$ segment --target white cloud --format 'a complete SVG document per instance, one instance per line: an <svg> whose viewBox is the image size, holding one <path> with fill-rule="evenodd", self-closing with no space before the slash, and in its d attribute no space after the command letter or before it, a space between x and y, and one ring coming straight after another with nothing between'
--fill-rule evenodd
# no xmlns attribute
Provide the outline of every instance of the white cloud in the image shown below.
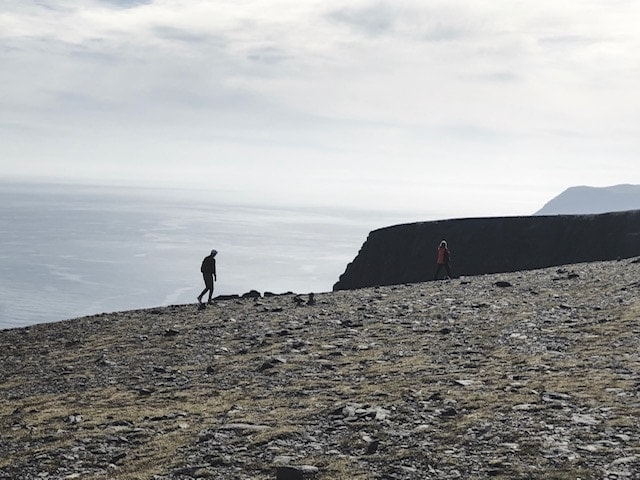
<svg viewBox="0 0 640 480"><path fill-rule="evenodd" d="M5 174L59 174L61 163L67 175L159 182L188 181L211 174L241 190L265 192L275 197L324 202L323 190L345 203L428 203L453 190L457 210L471 207L464 193L486 191L486 212L499 213L508 209L498 191L526 195L532 212L562 188L577 184L640 183L634 167L639 148L638 39L634 22L640 11L635 2L587 1L573 4L534 0L481 2L463 1L267 1L91 0L25 2L12 0L0 12L0 145ZM245 172L253 170L260 181L249 179Z"/></svg>

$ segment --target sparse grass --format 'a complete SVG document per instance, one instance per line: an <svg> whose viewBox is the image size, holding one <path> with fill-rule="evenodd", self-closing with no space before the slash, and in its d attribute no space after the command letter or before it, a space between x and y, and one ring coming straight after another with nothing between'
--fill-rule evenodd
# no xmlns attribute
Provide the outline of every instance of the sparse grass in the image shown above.
<svg viewBox="0 0 640 480"><path fill-rule="evenodd" d="M257 433L251 436L249 442L252 447L257 447L279 440L285 440L293 437L297 437L303 433L303 429L299 426L295 425L281 425Z"/></svg>
<svg viewBox="0 0 640 480"><path fill-rule="evenodd" d="M7 339L4 344L17 344L11 355L24 355L19 374L7 375L0 389L13 400L0 403L0 426L14 457L0 455L0 469L9 469L12 462L41 458L41 468L53 474L72 448L106 445L126 454L113 470L107 470L108 455L97 456L104 474L83 473L82 478L140 480L169 473L205 456L198 438L215 434L256 478L273 478L272 456L294 450L298 463L318 466L317 480L370 480L388 474L414 479L409 469L470 472L468 479L504 478L603 479L602 467L616 458L640 453L625 437L640 438L640 408L636 394L640 364L637 340L640 329L640 302L618 286L582 274L579 281L551 281L543 272L518 277L512 290L495 290L490 278L474 280L465 286L451 282L319 295L319 307L295 308L288 299L265 299L260 302L230 302L200 314L187 308L144 317L128 314L33 328L28 338ZM387 409L386 420L340 417L341 407L355 403ZM226 432L222 427L234 422L268 426L260 431ZM203 467L199 478L219 478L226 465ZM548 442L566 445L573 455L548 454ZM573 414L592 416L594 425L573 422ZM378 451L366 453L370 438L381 441ZM550 391L564 396L559 401L542 399ZM261 367L268 359L281 357L271 368ZM308 436L316 438L314 448L304 448ZM597 455L576 449L596 445ZM167 328L177 328L176 336L165 336ZM70 422L69 415L82 415L81 422ZM535 283L535 296L524 281ZM450 415L441 414L448 406L456 410ZM348 318L355 326L341 325Z"/></svg>

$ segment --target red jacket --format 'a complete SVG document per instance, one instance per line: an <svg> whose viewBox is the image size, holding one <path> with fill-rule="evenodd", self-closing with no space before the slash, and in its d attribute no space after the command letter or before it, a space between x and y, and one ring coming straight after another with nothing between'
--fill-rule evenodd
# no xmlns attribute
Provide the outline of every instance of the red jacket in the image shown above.
<svg viewBox="0 0 640 480"><path fill-rule="evenodd" d="M440 246L438 249L437 264L442 265L449 263L450 255L448 248L444 246Z"/></svg>

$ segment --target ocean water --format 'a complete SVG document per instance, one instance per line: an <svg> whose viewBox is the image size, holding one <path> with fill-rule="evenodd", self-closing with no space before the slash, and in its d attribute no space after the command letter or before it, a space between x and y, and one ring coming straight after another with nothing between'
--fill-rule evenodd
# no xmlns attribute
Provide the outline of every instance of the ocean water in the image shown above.
<svg viewBox="0 0 640 480"><path fill-rule="evenodd" d="M100 313L177 304L195 303L196 297L204 287L199 269L202 258L213 248L218 249L215 294L242 294L252 289L280 293L291 291L301 293L329 291L362 245L371 230L405 221L400 214L315 208L291 208L225 204L210 200L202 193L174 190L35 184L0 183L0 329L18 327Z"/></svg>

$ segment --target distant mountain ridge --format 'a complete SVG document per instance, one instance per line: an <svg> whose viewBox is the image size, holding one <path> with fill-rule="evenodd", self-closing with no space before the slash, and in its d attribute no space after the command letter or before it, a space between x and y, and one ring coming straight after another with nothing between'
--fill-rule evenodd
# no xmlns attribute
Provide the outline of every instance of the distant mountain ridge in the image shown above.
<svg viewBox="0 0 640 480"><path fill-rule="evenodd" d="M607 187L576 186L569 188L548 202L538 211L534 215L596 214L640 209L640 185L623 184Z"/></svg>

